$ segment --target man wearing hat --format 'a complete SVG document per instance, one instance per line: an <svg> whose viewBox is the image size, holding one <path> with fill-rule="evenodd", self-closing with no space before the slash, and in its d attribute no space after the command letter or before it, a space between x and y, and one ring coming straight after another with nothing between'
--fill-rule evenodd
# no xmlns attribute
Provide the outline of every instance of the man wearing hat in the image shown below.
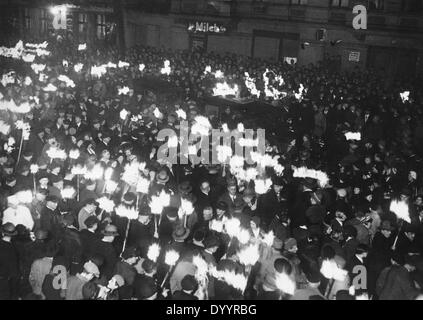
<svg viewBox="0 0 423 320"><path fill-rule="evenodd" d="M80 265L82 261L83 251L82 244L79 233L76 227L74 226L75 220L74 216L71 214L65 214L62 218L62 223L63 227L60 236L59 241L60 245L59 247L62 254L68 261L70 265L69 272L70 270L70 274L75 274L80 269Z"/></svg>
<svg viewBox="0 0 423 320"><path fill-rule="evenodd" d="M63 178L59 175L55 175L51 174L50 177L50 181L52 185L48 187L49 196L50 195L51 195L55 196L60 199L61 199L61 191L63 188Z"/></svg>
<svg viewBox="0 0 423 320"><path fill-rule="evenodd" d="M154 186L153 190L159 190L165 187L169 181L170 179L168 172L166 169L161 169L157 174L155 178L155 188Z"/></svg>
<svg viewBox="0 0 423 320"><path fill-rule="evenodd" d="M189 245L185 242L188 237L190 233L190 229L187 228L182 225L176 225L172 233L172 240L170 244L165 247L165 250L161 251L164 253L170 250L174 250L179 253L179 255L182 257L189 252Z"/></svg>
<svg viewBox="0 0 423 320"><path fill-rule="evenodd" d="M375 235L372 243L372 247L367 258L368 274L369 294L372 295L375 293L375 288L377 279L384 268L390 266L390 259L392 255L392 248L395 238L392 233L395 229L388 220L384 220L381 224L380 229Z"/></svg>
<svg viewBox="0 0 423 320"><path fill-rule="evenodd" d="M194 294L197 290L198 289L198 285L197 281L193 275L187 275L182 279L181 284L182 290L175 291L172 296L172 300L198 300L198 298Z"/></svg>
<svg viewBox="0 0 423 320"><path fill-rule="evenodd" d="M165 245L169 243L173 239L172 234L174 230L175 227L179 224L180 224L178 216L178 209L173 207L165 207L162 214L162 218L160 223L158 227L158 231L160 243L161 245Z"/></svg>
<svg viewBox="0 0 423 320"><path fill-rule="evenodd" d="M12 242L12 238L17 235L16 227L11 223L4 223L0 228L1 233L0 246L0 300L10 300L17 299L18 295L18 285L19 273L18 254Z"/></svg>
<svg viewBox="0 0 423 320"><path fill-rule="evenodd" d="M218 201L216 205L216 215L214 219L218 221L223 221L229 217L228 212L228 206L226 202L222 201Z"/></svg>
<svg viewBox="0 0 423 320"><path fill-rule="evenodd" d="M135 266L139 261L140 259L137 253L137 249L134 247L127 247L122 254L122 259L116 263L116 265L114 273L122 276L125 282L125 284L119 291L121 299L130 299L132 295L133 287L134 282L137 275L137 270Z"/></svg>
<svg viewBox="0 0 423 320"><path fill-rule="evenodd" d="M137 247L140 251L140 253L143 257L147 252L148 248L151 243L154 236L155 228L155 223L150 212L150 208L147 206L141 206L138 216L138 219L134 221L130 224L130 228L128 234L127 244L131 247Z"/></svg>
<svg viewBox="0 0 423 320"><path fill-rule="evenodd" d="M86 259L90 257L92 255L93 251L93 247L96 242L100 240L100 236L96 232L98 228L99 222L99 221L95 215L92 215L85 219L84 224L87 227L79 232L79 236L81 243L83 257Z"/></svg>
<svg viewBox="0 0 423 320"><path fill-rule="evenodd" d="M97 241L93 247L93 253L101 256L104 258L104 262L100 269L102 277L108 280L113 276L113 272L116 264L118 260L118 255L114 246L113 243L116 237L119 235L117 231L117 226L109 224L105 228L101 233L103 238L99 241Z"/></svg>
<svg viewBox="0 0 423 320"><path fill-rule="evenodd" d="M65 291L65 300L84 300L83 292L83 288L85 284L89 283L92 279L100 277L100 273L98 267L91 261L89 261L84 264L83 269L81 272L74 275L69 276L67 280L67 287Z"/></svg>
<svg viewBox="0 0 423 320"><path fill-rule="evenodd" d="M59 200L57 197L48 195L46 199L46 204L44 208L42 210L40 216L40 228L48 232L50 232L54 235L56 235L58 226L59 224L59 218L60 214L58 210L57 211L57 206L59 202Z"/></svg>
<svg viewBox="0 0 423 320"><path fill-rule="evenodd" d="M155 265L151 260L146 259L143 263L143 267L146 273L136 275L133 287L134 287L134 292L133 297L139 300L157 300L163 298L159 292L159 288L155 276ZM168 290L164 290L165 296Z"/></svg>
<svg viewBox="0 0 423 320"><path fill-rule="evenodd" d="M375 291L379 300L413 300L421 293L415 286L409 273L413 271L416 268L405 263L404 257L399 252L393 252L390 259L390 266L386 267L380 274L377 280Z"/></svg>
<svg viewBox="0 0 423 320"><path fill-rule="evenodd" d="M32 189L33 187L33 183L32 178L30 175L30 165L21 163L17 171L16 181L16 185L22 188L23 189Z"/></svg>
<svg viewBox="0 0 423 320"><path fill-rule="evenodd" d="M413 225L406 222L405 221L400 231L396 245L394 249L397 253L403 256L404 258L408 256L417 249L418 251L418 244L416 241L417 228Z"/></svg>

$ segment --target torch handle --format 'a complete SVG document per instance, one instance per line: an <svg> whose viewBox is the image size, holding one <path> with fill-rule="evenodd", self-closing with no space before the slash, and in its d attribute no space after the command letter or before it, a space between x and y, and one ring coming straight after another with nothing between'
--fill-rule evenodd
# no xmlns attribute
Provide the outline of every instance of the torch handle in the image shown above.
<svg viewBox="0 0 423 320"><path fill-rule="evenodd" d="M17 169L20 161L22 149L24 137L23 129L22 128L22 133L19 149L18 156L15 169L16 171Z"/></svg>
<svg viewBox="0 0 423 320"><path fill-rule="evenodd" d="M36 180L35 173L33 174L33 178L34 192L34 198L36 194Z"/></svg>
<svg viewBox="0 0 423 320"><path fill-rule="evenodd" d="M77 199L78 203L80 199L80 181L79 174L77 174Z"/></svg>
<svg viewBox="0 0 423 320"><path fill-rule="evenodd" d="M128 219L125 235L124 241L122 249L120 256L121 258L122 256L122 255L126 247L126 244L129 231L130 225L131 220L128 217Z"/></svg>
<svg viewBox="0 0 423 320"><path fill-rule="evenodd" d="M171 266L169 266L169 270L166 274L163 281L162 282L160 286L162 288L164 287L165 283L168 279L169 277L173 267Z"/></svg>

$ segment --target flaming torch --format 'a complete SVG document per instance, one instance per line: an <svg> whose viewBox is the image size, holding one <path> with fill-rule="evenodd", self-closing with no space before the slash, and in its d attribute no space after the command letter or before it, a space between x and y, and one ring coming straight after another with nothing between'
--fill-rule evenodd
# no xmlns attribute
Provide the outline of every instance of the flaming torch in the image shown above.
<svg viewBox="0 0 423 320"><path fill-rule="evenodd" d="M169 269L165 276L165 277L162 283L161 284L162 289L169 276L176 264L179 259L179 253L174 250L170 250L166 252L165 259L165 264L169 266Z"/></svg>

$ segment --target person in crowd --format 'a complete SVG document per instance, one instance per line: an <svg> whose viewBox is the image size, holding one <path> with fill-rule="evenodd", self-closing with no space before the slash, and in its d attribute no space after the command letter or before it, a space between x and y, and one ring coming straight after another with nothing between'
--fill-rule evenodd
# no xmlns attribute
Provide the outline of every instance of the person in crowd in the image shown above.
<svg viewBox="0 0 423 320"><path fill-rule="evenodd" d="M235 55L220 55L210 52L193 52L137 46L119 56L117 48L90 44L86 50L68 50L76 44L66 37L47 39L50 54L33 62L46 66L41 75L23 60L0 56L1 65L14 69L13 81L0 85L0 299L94 300L133 299L145 300L172 299L247 299L304 300L356 298L366 290L355 288L355 295L346 292L358 269L366 269L368 294L371 299L414 299L421 294L423 272L421 257L423 253L422 152L422 80L414 76L401 82L395 78L384 86L379 85L386 79L370 70L338 71L328 57L320 63L304 66L261 60ZM266 129L265 155L251 154L252 158L259 158L263 171L234 156L227 162L204 164L191 160L176 164L163 158L163 146L175 144L174 138L160 138L161 129L179 131L181 119L187 121L190 131L207 131L207 137L211 128L239 132L244 128ZM229 85L240 88L239 98L270 106L269 111L254 115L228 106L224 98L212 98L225 106L217 117L210 115L207 107L214 92L218 70ZM322 265L328 258L345 277L340 281L326 278ZM287 273L296 289L288 294L275 279ZM252 96L243 71L248 70L261 94ZM17 119L29 125L28 139L19 144L23 130L17 127ZM171 75L160 72L166 59L171 61ZM66 73L76 86L69 86L57 77ZM110 68L110 63L128 61L130 67ZM106 73L97 75L93 66L105 66ZM53 286L57 277L68 285L60 288ZM166 257L168 251L174 253L172 265ZM400 201L401 210L396 210L394 201ZM188 154L196 153L190 144ZM219 149L212 141L210 149ZM183 157L183 150L177 150L177 155ZM193 209L187 213L188 201ZM268 93L285 92L281 96ZM360 139L350 137L360 133Z"/></svg>

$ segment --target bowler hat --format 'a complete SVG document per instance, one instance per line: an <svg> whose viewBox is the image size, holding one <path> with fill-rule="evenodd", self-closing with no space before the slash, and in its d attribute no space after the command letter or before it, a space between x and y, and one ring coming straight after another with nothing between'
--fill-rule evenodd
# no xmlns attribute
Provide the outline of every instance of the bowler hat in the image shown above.
<svg viewBox="0 0 423 320"><path fill-rule="evenodd" d="M160 170L156 177L156 181L160 183L167 183L169 180L170 179L167 172L165 171L167 170Z"/></svg>
<svg viewBox="0 0 423 320"><path fill-rule="evenodd" d="M137 255L137 248L135 247L128 247L123 251L122 256L123 259L127 259L138 256Z"/></svg>
<svg viewBox="0 0 423 320"><path fill-rule="evenodd" d="M168 218L173 219L178 217L178 209L173 207L168 207L164 208L164 213Z"/></svg>
<svg viewBox="0 0 423 320"><path fill-rule="evenodd" d="M131 204L136 200L136 196L135 194L131 192L127 192L127 194L126 192L123 198L123 202L127 204Z"/></svg>

